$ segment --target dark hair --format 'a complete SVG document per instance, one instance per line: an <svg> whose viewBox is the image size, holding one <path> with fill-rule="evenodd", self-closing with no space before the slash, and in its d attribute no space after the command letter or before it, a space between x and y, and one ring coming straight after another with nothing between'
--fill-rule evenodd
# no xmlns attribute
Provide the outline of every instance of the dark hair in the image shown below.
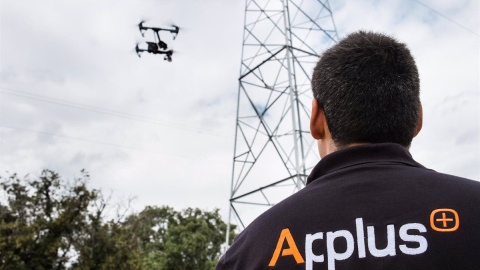
<svg viewBox="0 0 480 270"><path fill-rule="evenodd" d="M379 143L385 142L398 143L408 148L414 135L419 119L420 102L419 95L419 76L415 62L406 45L386 35L370 32L359 31L351 34L326 51L321 57L314 70L312 81L312 88L314 97L323 109L332 138L338 148L353 143Z"/></svg>

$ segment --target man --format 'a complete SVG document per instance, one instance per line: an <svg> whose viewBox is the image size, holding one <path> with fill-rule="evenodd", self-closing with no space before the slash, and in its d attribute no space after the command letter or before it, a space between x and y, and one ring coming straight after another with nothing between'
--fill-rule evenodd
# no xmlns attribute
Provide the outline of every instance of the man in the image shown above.
<svg viewBox="0 0 480 270"><path fill-rule="evenodd" d="M255 220L240 234L218 264L216 269L472 269L480 269L480 182L443 174L427 169L413 160L408 150L412 140L422 128L422 109L419 98L419 76L414 60L406 46L392 38L381 34L360 31L349 35L323 54L314 70L312 84L314 96L310 126L312 136L317 140L322 159L312 171L305 188L270 209ZM445 122L445 132L453 132L449 127Z"/></svg>

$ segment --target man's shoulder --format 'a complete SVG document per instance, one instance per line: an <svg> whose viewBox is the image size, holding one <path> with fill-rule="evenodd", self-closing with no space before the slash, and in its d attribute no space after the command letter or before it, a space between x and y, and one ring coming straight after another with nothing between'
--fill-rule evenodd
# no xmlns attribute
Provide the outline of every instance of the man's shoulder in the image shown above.
<svg viewBox="0 0 480 270"><path fill-rule="evenodd" d="M474 194L480 195L480 181L449 174L438 172L431 170L424 170L419 177L419 181L423 181L433 184L432 188L442 189L447 192L451 193Z"/></svg>
<svg viewBox="0 0 480 270"><path fill-rule="evenodd" d="M287 266L291 269L305 269L305 264L301 262L312 259L306 255L311 251L304 249L308 241L315 241L316 245L328 245L333 237L358 240L358 234L363 231L368 242L368 230L383 232L376 241L386 243L388 236L385 232L391 230L391 235L398 234L401 239L391 240L392 247L391 254L396 254L407 263L430 266L438 254L446 247L461 246L455 254L471 261L473 257L472 249L480 251L480 245L468 237L480 237L480 233L477 229L480 225L480 182L456 176L440 173L423 168L409 168L407 174L390 175L384 179L357 179L353 175L332 181L319 178L306 187L268 210L251 223L237 238L223 260L229 266L223 269L267 269L268 265ZM411 230L417 230L419 238L426 239L420 246L424 251L417 247L419 256L406 256L410 250L403 247L410 240L407 234L411 234ZM364 260L352 253L351 258L341 264L356 263L388 264L396 255L391 258L374 260L374 254ZM325 258L332 256L319 250L314 249L315 254L324 254ZM292 255L278 255L277 249L281 252L292 252ZM370 167L366 170L368 175L377 173ZM366 251L376 252L372 247L367 246ZM369 269L367 265L357 269ZM360 248L353 244L352 249ZM461 225L456 229L456 222ZM392 174L397 169L393 167ZM447 230L453 231L450 235Z"/></svg>
<svg viewBox="0 0 480 270"><path fill-rule="evenodd" d="M278 239L285 228L285 224L295 227L294 223L298 222L295 212L291 210L297 203L298 192L270 208L255 219L235 238L233 244L222 257L219 262L216 269L267 269L271 259L272 255L275 250L278 243ZM300 237L300 235L295 235L292 237ZM298 215L304 215L299 212ZM261 266L264 268L257 268Z"/></svg>

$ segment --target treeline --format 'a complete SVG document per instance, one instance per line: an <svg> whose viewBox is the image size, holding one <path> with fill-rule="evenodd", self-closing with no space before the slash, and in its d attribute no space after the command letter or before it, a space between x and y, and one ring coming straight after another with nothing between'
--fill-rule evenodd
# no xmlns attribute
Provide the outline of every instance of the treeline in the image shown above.
<svg viewBox="0 0 480 270"><path fill-rule="evenodd" d="M221 254L221 246L224 242L227 225L221 220L217 209L211 212L190 208L180 212L168 207L147 206L143 211L106 221L104 215L108 202L99 190L87 188L89 176L84 170L81 176L69 183L64 182L57 173L45 169L37 179L20 178L15 173L7 178L0 178L0 183L3 193L0 197L0 269L129 269L213 269ZM230 232L233 240L233 227Z"/></svg>

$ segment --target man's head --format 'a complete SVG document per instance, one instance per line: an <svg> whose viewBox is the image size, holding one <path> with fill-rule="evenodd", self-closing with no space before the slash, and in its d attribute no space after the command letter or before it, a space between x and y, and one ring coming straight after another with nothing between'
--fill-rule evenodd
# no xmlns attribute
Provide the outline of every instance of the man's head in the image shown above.
<svg viewBox="0 0 480 270"><path fill-rule="evenodd" d="M386 142L397 143L409 148L412 139L419 131L421 127L421 106L419 98L419 75L413 58L405 44L401 43L390 37L382 34L360 31L349 35L324 53L315 67L312 79L312 89L315 100L312 112L311 128L312 134L316 139L322 139L320 134L326 130L316 130L317 114L324 114L325 129L329 132L336 148L342 148L353 144L364 143L381 143Z"/></svg>

